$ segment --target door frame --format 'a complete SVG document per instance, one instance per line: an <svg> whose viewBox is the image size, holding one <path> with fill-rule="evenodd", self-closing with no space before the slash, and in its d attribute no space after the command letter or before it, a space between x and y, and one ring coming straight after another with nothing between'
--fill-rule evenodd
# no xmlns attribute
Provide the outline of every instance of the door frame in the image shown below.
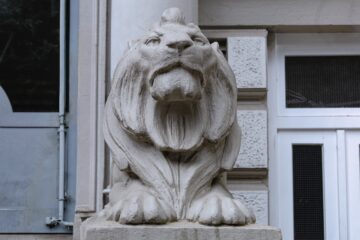
<svg viewBox="0 0 360 240"><path fill-rule="evenodd" d="M324 226L324 233L325 239L339 240L339 201L338 197L340 188L338 178L338 166L336 131L279 131L277 150L278 158L277 178L278 192L278 203L279 219L278 226L281 228L284 239L291 240L294 238L293 232L294 232L293 194L293 182L292 147L294 145L322 145L323 185Z"/></svg>
<svg viewBox="0 0 360 240"><path fill-rule="evenodd" d="M347 224L349 233L348 238L350 240L356 240L360 239L359 222L360 224L360 131L347 131L345 135L346 151L346 164L344 167L346 168L347 194L347 206L348 220ZM351 154L356 151L359 154Z"/></svg>
<svg viewBox="0 0 360 240"><path fill-rule="evenodd" d="M284 56L289 55L308 55L312 56L331 55L349 55L360 54L360 33L316 33L312 34L306 33L281 33L269 35L268 48L268 96L267 100L268 108L268 118L269 126L268 131L269 159L269 219L270 225L279 226L280 219L279 204L283 196L279 195L278 175L279 164L277 148L278 144L278 134L283 131L322 131L329 130L336 131L337 145L343 150L336 153L345 156L348 146L346 141L350 141L347 136L347 131L352 130L360 130L360 109L351 108L345 109L312 109L308 108L294 109L285 109L285 101ZM350 170L351 166L356 160L350 159L346 162L341 160L338 165L339 173L339 217L342 219L339 224L339 229L340 239L349 240L360 239L352 236L355 227L352 219L359 219L359 206L353 207L355 203L360 198L358 193L352 196L347 197L351 189L358 187L359 181L354 181L354 179L359 179L358 172L354 172L346 177L344 169ZM356 208L356 214L351 211L348 215L348 207Z"/></svg>

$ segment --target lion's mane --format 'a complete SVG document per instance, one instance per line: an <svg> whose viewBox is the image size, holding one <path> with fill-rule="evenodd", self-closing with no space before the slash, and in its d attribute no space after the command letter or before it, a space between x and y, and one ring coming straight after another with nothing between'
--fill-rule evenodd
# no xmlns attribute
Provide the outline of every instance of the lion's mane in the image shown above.
<svg viewBox="0 0 360 240"><path fill-rule="evenodd" d="M236 119L236 85L234 75L221 52L217 43L209 44L209 50L201 55L195 47L184 53L180 60L183 67L201 73L204 81L200 100L195 102L167 102L155 100L151 94L151 79L162 69L167 69L178 63L179 59L175 60L171 53L161 49L155 52L149 53L142 48L142 41L138 41L129 48L118 65L113 78L112 87L105 109L104 132L105 139L111 151L115 163L122 170L128 170L136 174L145 184L151 186L160 196L173 204L181 217L190 201L200 189L206 187L217 174L223 169L231 169L238 153L240 144L240 132ZM188 181L199 187L186 188L182 191L172 189L175 181L179 181L174 174L176 167L182 171L181 179L184 187ZM183 162L182 166L176 166L168 156L174 153L180 153Z"/></svg>

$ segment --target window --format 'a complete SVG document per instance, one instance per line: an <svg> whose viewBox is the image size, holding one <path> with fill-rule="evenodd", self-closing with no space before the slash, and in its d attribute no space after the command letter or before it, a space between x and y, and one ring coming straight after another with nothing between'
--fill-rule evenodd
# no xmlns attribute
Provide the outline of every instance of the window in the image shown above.
<svg viewBox="0 0 360 240"><path fill-rule="evenodd" d="M310 239L317 240L324 240L324 221L323 194L322 153L322 145L292 145L293 175L294 224L294 240L306 240Z"/></svg>
<svg viewBox="0 0 360 240"><path fill-rule="evenodd" d="M59 99L59 0L24 0L20 1L8 0L3 0L0 5L0 85L5 91L11 103L14 112L57 112Z"/></svg>
<svg viewBox="0 0 360 240"><path fill-rule="evenodd" d="M286 108L326 108L349 107L360 107L360 56L285 56L285 73L286 95Z"/></svg>
<svg viewBox="0 0 360 240"><path fill-rule="evenodd" d="M347 116L351 115L356 116L360 116L360 91L356 91L360 88L360 48L357 43L360 41L360 34L277 34L277 45L276 60L277 68L276 72L277 76L277 110L280 116L332 116L336 115Z"/></svg>

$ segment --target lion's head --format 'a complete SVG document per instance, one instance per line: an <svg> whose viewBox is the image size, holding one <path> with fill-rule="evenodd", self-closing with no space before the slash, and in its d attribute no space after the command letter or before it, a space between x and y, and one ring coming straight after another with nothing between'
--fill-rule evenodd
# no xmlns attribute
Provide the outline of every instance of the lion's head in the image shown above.
<svg viewBox="0 0 360 240"><path fill-rule="evenodd" d="M106 118L114 117L128 134L156 146L160 151L180 152L194 150L200 146L204 141L217 142L223 139L228 133L236 117L236 85L234 75L221 52L217 43L210 44L208 40L195 24L185 24L182 14L176 9L168 9L162 16L161 21L145 36L131 45L118 65L114 77L111 91L106 108ZM105 136L110 146L112 140Z"/></svg>

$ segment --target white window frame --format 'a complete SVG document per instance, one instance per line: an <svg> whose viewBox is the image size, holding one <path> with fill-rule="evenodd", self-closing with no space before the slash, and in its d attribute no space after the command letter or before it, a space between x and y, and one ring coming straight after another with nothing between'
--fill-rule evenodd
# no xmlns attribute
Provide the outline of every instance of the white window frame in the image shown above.
<svg viewBox="0 0 360 240"><path fill-rule="evenodd" d="M285 56L329 56L360 55L360 34L341 34L335 34L277 34L277 60L277 77L279 81L277 83L278 94L277 103L279 116L334 116L335 111L336 112L335 116L360 116L360 108L286 108L285 73Z"/></svg>
<svg viewBox="0 0 360 240"><path fill-rule="evenodd" d="M360 232L359 228L360 224L360 148L359 150L360 142L360 131L351 131L345 134L346 148L346 164L344 167L346 168L347 194L347 201L348 223L348 240L355 240L360 239ZM358 152L358 154L349 154L354 152Z"/></svg>

